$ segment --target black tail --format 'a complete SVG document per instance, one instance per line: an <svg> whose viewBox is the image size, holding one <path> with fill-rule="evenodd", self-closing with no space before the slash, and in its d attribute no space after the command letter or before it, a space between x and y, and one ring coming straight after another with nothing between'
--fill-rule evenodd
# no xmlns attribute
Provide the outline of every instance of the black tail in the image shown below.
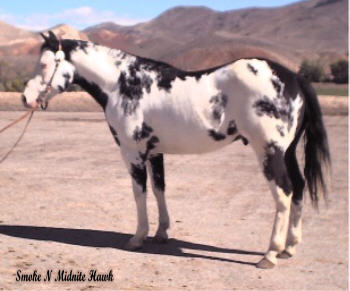
<svg viewBox="0 0 350 291"><path fill-rule="evenodd" d="M319 190L322 190L326 203L327 201L327 186L324 177L324 170L328 167L330 167L331 161L327 136L322 117L321 109L317 98L317 94L309 82L300 77L299 78L299 85L305 97L305 115L304 119L305 135L305 162L304 173L307 183L312 203L316 207L318 206L319 194Z"/></svg>

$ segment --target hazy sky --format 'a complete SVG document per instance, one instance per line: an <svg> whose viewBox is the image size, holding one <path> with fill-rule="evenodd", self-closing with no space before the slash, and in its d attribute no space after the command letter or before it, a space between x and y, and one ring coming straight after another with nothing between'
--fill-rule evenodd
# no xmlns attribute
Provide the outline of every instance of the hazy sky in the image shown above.
<svg viewBox="0 0 350 291"><path fill-rule="evenodd" d="M80 29L103 22L110 21L124 25L128 25L152 19L167 9L172 7L181 5L206 6L219 11L231 10L249 7L270 7L286 5L301 0L166 0L121 0L54 0L50 1L36 0L0 0L0 20L20 27L32 30L39 30L51 27L61 23L65 23Z"/></svg>

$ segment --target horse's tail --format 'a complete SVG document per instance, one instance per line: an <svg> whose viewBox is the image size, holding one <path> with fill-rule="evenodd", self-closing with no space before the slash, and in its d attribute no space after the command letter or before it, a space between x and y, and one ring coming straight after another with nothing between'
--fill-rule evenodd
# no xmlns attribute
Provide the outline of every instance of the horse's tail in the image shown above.
<svg viewBox="0 0 350 291"><path fill-rule="evenodd" d="M318 207L319 195L320 188L327 203L327 187L325 179L325 171L330 168L331 162L327 135L323 121L321 109L318 100L317 95L314 89L308 81L301 77L298 77L298 82L304 96L305 102L304 129L305 127L305 163L304 172L313 206Z"/></svg>

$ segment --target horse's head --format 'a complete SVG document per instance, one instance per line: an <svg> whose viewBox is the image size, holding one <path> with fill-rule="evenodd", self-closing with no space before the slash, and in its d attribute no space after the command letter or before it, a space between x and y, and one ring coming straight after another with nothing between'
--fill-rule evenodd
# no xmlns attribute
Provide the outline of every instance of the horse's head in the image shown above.
<svg viewBox="0 0 350 291"><path fill-rule="evenodd" d="M27 84L24 90L22 97L23 104L29 108L33 108L39 105L46 106L49 99L66 90L73 81L75 68L70 62L66 60L65 55L63 51L61 42L53 32L49 31L48 37L42 33L41 35L44 39L44 43L41 48L41 52L38 64L38 68L34 76Z"/></svg>

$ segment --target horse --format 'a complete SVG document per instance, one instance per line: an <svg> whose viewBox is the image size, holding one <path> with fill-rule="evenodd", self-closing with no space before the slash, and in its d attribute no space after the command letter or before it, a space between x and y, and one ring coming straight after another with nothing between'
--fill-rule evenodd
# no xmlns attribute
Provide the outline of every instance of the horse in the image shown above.
<svg viewBox="0 0 350 291"><path fill-rule="evenodd" d="M291 258L296 252L296 245L301 241L303 194L306 182L313 206L317 205L321 192L326 198L327 188L324 171L330 166L330 155L326 132L319 103L315 91L306 79L271 60L255 58L241 59L211 69L198 71L183 71L166 63L130 54L123 51L79 40L60 39L50 30L43 38L37 72L27 84L22 95L23 104L30 108L46 105L56 95L67 90L71 84L77 84L91 95L103 109L105 117L115 141L120 147L121 154L132 180L132 187L137 209L137 227L135 235L126 243L126 249L133 250L141 248L149 230L146 203L146 181L149 174L158 206L159 222L154 241L162 244L168 240L169 216L166 204L163 154L199 154L219 149L236 141L252 145L262 172L268 183L274 199L276 211L269 247L261 260L255 265L259 268L273 268L277 263L277 258ZM305 142L304 150L305 158L304 176L301 172L296 157L296 147L303 135Z"/></svg>

